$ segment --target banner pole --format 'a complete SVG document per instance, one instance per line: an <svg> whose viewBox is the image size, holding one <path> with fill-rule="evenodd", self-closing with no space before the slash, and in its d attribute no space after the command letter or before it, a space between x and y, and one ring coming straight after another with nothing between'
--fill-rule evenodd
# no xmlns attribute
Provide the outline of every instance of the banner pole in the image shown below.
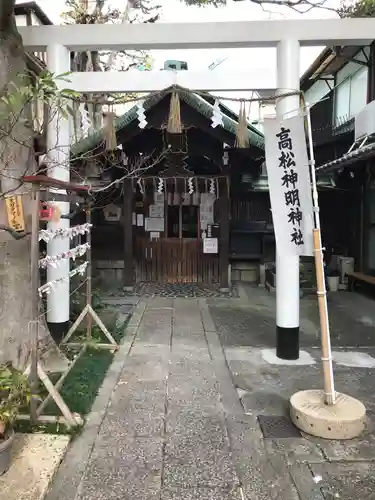
<svg viewBox="0 0 375 500"><path fill-rule="evenodd" d="M317 293L320 319L321 335L322 362L324 383L324 402L328 405L333 405L336 401L336 395L334 385L334 380L330 333L326 286L325 285L323 252L321 236L318 196L315 169L315 161L313 145L311 121L310 106L306 104L307 131L310 161L309 162L312 187L314 219L313 241L315 262L317 285Z"/></svg>

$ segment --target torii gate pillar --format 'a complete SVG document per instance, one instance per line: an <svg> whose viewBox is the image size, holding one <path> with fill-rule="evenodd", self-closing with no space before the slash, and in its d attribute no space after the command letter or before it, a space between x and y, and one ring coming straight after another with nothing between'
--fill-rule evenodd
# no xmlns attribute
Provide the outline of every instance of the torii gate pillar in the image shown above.
<svg viewBox="0 0 375 500"><path fill-rule="evenodd" d="M47 124L47 159L48 175L56 179L66 182L70 181L70 167L69 163L70 147L70 120L64 117L53 108ZM54 338L61 339L69 328L70 310L70 285L69 281L70 259L62 259L58 267L47 266L47 281L52 281L59 278L66 277L67 281L59 283L47 296L47 323ZM57 44L47 45L47 62L48 70L56 75L62 74L70 71L70 52L67 47ZM70 250L70 239L59 237L50 241L47 246L47 253L52 256ZM70 228L70 219L63 218L58 222L48 222L48 229ZM70 208L69 202L55 202L62 215L69 214Z"/></svg>
<svg viewBox="0 0 375 500"><path fill-rule="evenodd" d="M276 250L276 356L282 359L294 360L299 358L299 309L300 293L299 270L299 257L280 255ZM299 90L300 74L300 45L298 40L286 39L279 42L277 46L277 85L279 94ZM299 95L279 98L276 103L276 113L279 118L290 118L296 114L300 106Z"/></svg>

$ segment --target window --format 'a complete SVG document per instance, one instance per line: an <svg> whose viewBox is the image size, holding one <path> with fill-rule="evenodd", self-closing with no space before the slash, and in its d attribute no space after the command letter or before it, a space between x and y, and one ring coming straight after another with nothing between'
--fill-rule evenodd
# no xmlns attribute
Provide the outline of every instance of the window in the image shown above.
<svg viewBox="0 0 375 500"><path fill-rule="evenodd" d="M330 81L324 80L317 80L305 93L305 99L311 107L317 103L327 95L331 90L333 86L333 77L328 77Z"/></svg>
<svg viewBox="0 0 375 500"><path fill-rule="evenodd" d="M334 123L336 127L343 124L355 116L367 103L367 77L368 71L367 67L362 66L345 78L341 78L340 72L337 73L337 77L338 85L335 90ZM341 71L348 70L345 66Z"/></svg>
<svg viewBox="0 0 375 500"><path fill-rule="evenodd" d="M182 238L187 238L194 239L198 237L198 207L193 205L186 206L182 205L181 208L181 226Z"/></svg>
<svg viewBox="0 0 375 500"><path fill-rule="evenodd" d="M350 118L349 112L350 108L350 78L343 82L340 86L336 88L335 93L335 109L334 126L339 126L349 120Z"/></svg>
<svg viewBox="0 0 375 500"><path fill-rule="evenodd" d="M170 238L179 238L180 236L180 205L176 206L170 205L169 207L168 205L167 219L167 223L168 227L167 236Z"/></svg>
<svg viewBox="0 0 375 500"><path fill-rule="evenodd" d="M351 77L350 107L350 112L351 116L355 116L357 113L363 109L367 102L367 67L363 67Z"/></svg>

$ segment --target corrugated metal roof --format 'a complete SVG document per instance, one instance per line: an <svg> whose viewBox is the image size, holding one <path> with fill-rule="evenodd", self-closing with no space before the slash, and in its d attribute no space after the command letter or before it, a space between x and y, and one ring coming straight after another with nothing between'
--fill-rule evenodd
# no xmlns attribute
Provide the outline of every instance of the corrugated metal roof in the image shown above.
<svg viewBox="0 0 375 500"><path fill-rule="evenodd" d="M316 173L325 172L329 172L343 168L348 166L359 161L365 160L375 156L375 142L354 150L348 153L337 159L322 165L316 168Z"/></svg>
<svg viewBox="0 0 375 500"><path fill-rule="evenodd" d="M213 106L202 97L198 95L183 89L177 86L180 98L193 108L207 118L211 119L213 111ZM103 141L103 129L96 131L72 146L71 151L74 156L82 154L95 148ZM116 119L116 131L121 130L132 122L137 119L137 104L128 111ZM249 123L248 128L249 144L264 150L264 135ZM163 92L145 99L143 105L145 110L147 111L159 102L167 95L173 92L174 88L170 87ZM223 128L234 135L236 134L237 121L223 114Z"/></svg>

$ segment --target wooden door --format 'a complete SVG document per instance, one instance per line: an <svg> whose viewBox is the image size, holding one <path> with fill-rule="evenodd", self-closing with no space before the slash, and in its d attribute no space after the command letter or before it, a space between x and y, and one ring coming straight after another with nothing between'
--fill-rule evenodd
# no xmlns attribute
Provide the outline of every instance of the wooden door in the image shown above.
<svg viewBox="0 0 375 500"><path fill-rule="evenodd" d="M201 283L210 284L218 282L219 278L219 263L217 255L207 255L203 254L202 244L201 240L195 239L184 239L180 238L162 239L151 241L141 238L136 240L135 252L137 267L137 277L138 281L147 282L170 283Z"/></svg>

